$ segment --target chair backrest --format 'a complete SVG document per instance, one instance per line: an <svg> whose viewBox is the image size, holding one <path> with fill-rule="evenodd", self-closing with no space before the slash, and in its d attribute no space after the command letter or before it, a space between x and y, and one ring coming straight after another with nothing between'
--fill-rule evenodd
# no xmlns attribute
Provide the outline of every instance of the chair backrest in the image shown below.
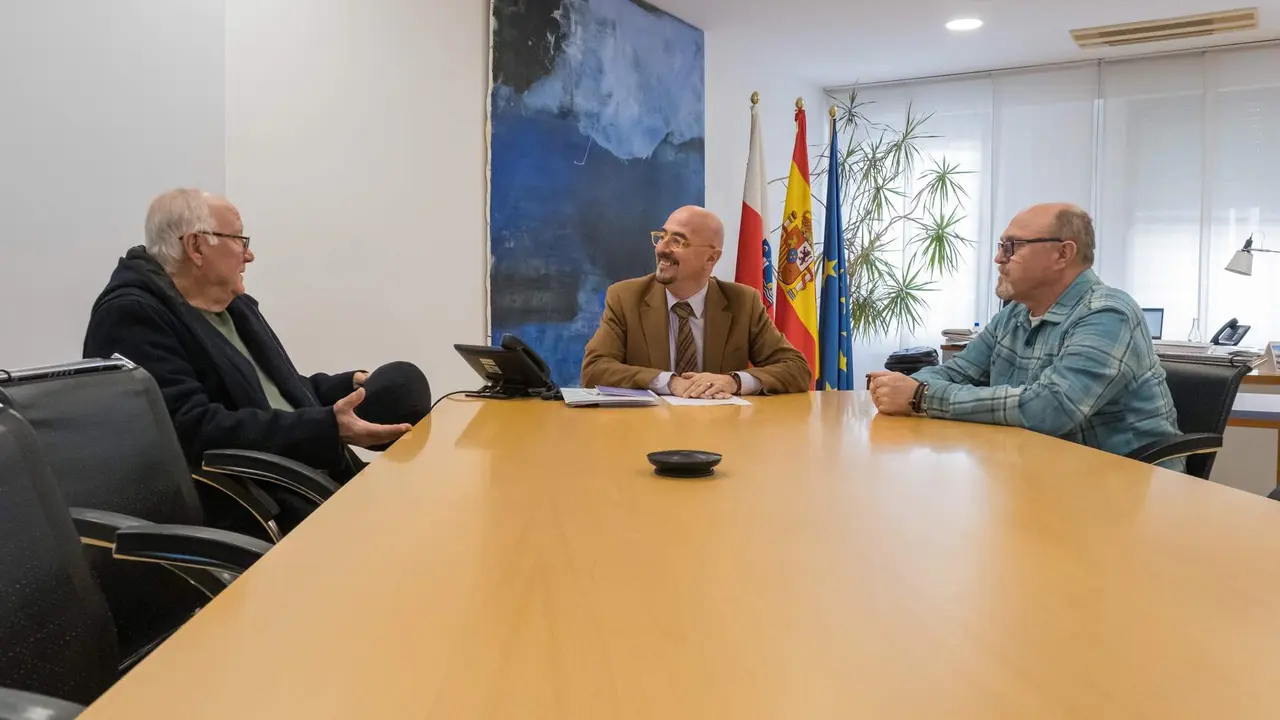
<svg viewBox="0 0 1280 720"><path fill-rule="evenodd" d="M1247 366L1230 366L1170 361L1161 362L1177 413L1179 429L1184 433L1200 433L1223 434L1242 379L1251 369ZM1188 456L1187 460L1187 473L1205 479L1209 477L1217 453Z"/></svg>
<svg viewBox="0 0 1280 720"><path fill-rule="evenodd" d="M178 440L158 386L145 370L121 359L91 363L81 362L40 369L45 372L14 371L10 380L0 373L0 402L13 406L36 431L68 505L129 514L155 523L202 524L203 513Z"/></svg>
<svg viewBox="0 0 1280 720"><path fill-rule="evenodd" d="M203 525L203 515L191 476L158 387L147 371L124 360L81 361L64 365L0 373L0 402L12 406L33 427L67 506L124 513L158 524ZM181 624L209 599L180 577L160 565L115 561L109 549L86 546L83 551L114 615L123 653L132 655Z"/></svg>
<svg viewBox="0 0 1280 720"><path fill-rule="evenodd" d="M104 597L91 578L80 549L80 543L66 506L60 497L34 432L12 409L0 406L0 685L86 704L91 702L117 679L119 658L112 620Z"/></svg>

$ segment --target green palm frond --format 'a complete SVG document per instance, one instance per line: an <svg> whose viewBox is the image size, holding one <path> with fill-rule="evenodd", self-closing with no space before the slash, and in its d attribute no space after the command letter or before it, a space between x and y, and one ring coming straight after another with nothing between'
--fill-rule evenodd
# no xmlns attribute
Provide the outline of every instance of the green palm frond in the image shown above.
<svg viewBox="0 0 1280 720"><path fill-rule="evenodd" d="M916 256L924 261L924 267L934 276L954 274L959 268L962 251L972 245L971 241L961 236L957 229L959 225L965 218L957 206L947 212L926 210L926 215L923 219L912 218L911 222L917 230L916 234L909 240L909 244L916 247Z"/></svg>
<svg viewBox="0 0 1280 720"><path fill-rule="evenodd" d="M871 120L869 108L874 102L861 99L856 91L828 96L836 111L836 124L842 138L839 147L829 147L825 130L811 153L815 214L825 207L825 180L834 154L839 175L843 216L851 332L859 339L881 337L899 329L914 331L922 325L929 306L927 298L939 279L959 271L967 249L974 243L960 233L967 218L965 207L970 198L964 186L964 176L972 173L946 157L935 157L926 150L926 143L939 137L926 129L933 116L909 104L899 125ZM786 186L786 176L769 182Z"/></svg>
<svg viewBox="0 0 1280 720"><path fill-rule="evenodd" d="M923 184L912 200L929 208L952 207L969 199L969 195L959 180L960 176L971 174L971 171L960 171L958 163L949 162L945 157L940 159L931 159L932 166L921 173L919 179Z"/></svg>

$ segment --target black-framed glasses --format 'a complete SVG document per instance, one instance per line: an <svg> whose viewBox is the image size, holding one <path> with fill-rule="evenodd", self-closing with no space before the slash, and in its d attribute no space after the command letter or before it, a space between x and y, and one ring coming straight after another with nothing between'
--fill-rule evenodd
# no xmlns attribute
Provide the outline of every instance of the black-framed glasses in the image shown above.
<svg viewBox="0 0 1280 720"><path fill-rule="evenodd" d="M1031 239L1002 239L997 242L1000 257L1011 258L1015 253L1018 247L1029 244L1056 243L1067 242L1062 238L1033 238Z"/></svg>
<svg viewBox="0 0 1280 720"><path fill-rule="evenodd" d="M691 247L715 247L710 244L695 244L689 241L689 239L683 235L678 233L670 233L664 230L651 231L651 242L655 247L661 244L666 239L673 249L679 250Z"/></svg>
<svg viewBox="0 0 1280 720"><path fill-rule="evenodd" d="M213 231L198 231L199 233L221 238L235 239L241 241L244 250L248 250L250 243L250 236L217 232Z"/></svg>

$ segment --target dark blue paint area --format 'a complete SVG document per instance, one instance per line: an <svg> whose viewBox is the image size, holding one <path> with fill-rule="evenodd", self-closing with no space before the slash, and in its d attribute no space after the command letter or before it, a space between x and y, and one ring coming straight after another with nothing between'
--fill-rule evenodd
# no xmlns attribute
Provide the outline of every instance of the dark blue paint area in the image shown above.
<svg viewBox="0 0 1280 720"><path fill-rule="evenodd" d="M584 346L599 324L606 287L614 282L651 273L655 263L648 233L660 227L673 209L686 204L704 204L704 148L701 138L678 145L663 141L649 158L621 160L584 136L573 117L541 111L525 112L517 99L500 88L494 95L492 112L491 221L491 302L492 332L495 345L504 333L517 334L549 362L556 382L566 386L578 385Z"/></svg>

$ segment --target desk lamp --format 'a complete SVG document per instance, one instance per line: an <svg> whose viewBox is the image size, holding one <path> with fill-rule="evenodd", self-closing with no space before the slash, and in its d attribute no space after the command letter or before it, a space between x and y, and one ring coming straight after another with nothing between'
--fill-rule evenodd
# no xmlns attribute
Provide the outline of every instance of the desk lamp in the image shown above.
<svg viewBox="0 0 1280 720"><path fill-rule="evenodd" d="M1261 248L1254 248L1251 234L1244 244L1243 248L1235 253L1233 257L1225 269L1231 272L1246 276L1251 276L1252 272L1253 258L1252 252L1276 253L1280 253L1280 250L1272 250Z"/></svg>

